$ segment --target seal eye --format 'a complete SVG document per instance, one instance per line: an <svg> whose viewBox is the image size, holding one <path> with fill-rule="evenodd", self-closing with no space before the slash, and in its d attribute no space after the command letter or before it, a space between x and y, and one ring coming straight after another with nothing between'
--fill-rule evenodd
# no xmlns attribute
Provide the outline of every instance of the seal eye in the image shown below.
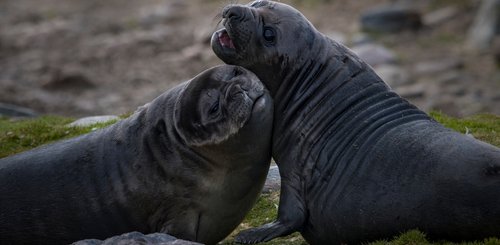
<svg viewBox="0 0 500 245"><path fill-rule="evenodd" d="M219 100L217 100L211 107L209 111L210 114L212 115L218 112L219 110Z"/></svg>
<svg viewBox="0 0 500 245"><path fill-rule="evenodd" d="M236 67L233 71L233 77L236 77L243 74L242 70L240 70L240 69Z"/></svg>
<svg viewBox="0 0 500 245"><path fill-rule="evenodd" d="M263 32L263 36L266 41L270 43L273 43L275 41L276 37L275 31L271 28L269 27L265 27Z"/></svg>

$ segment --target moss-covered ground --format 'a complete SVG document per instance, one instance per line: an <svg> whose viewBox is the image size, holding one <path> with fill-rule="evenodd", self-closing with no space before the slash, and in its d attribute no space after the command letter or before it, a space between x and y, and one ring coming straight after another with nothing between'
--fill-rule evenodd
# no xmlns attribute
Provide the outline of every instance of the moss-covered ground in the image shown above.
<svg viewBox="0 0 500 245"><path fill-rule="evenodd" d="M45 116L37 119L21 120L13 120L5 118L0 118L0 158L36 147L40 145L86 133L106 126L114 122L99 124L82 128L65 126L74 119L49 116ZM462 133L466 133L470 134L476 138L487 142L500 147L500 116L484 114L474 116L461 119L450 117L437 112L432 112L431 116L446 126ZM262 194L254 207L240 226L225 240L221 244L229 245L234 244L233 239L235 234L244 229L258 226L271 221L275 219L279 200L279 193ZM409 231L388 241L380 241L372 243L374 245L391 244L389 245L412 244L452 244L444 241L431 243L426 239L425 234L418 231ZM263 244L271 245L272 244L306 244L298 232L285 237L276 239ZM496 244L500 245L500 240L495 238L491 238L473 243L463 243L466 244L485 244L489 245Z"/></svg>
<svg viewBox="0 0 500 245"><path fill-rule="evenodd" d="M75 119L52 116L44 116L36 119L15 120L4 118L0 118L0 158L27 150L41 145L87 133L114 123L114 121L92 125L88 127L68 127L67 125Z"/></svg>

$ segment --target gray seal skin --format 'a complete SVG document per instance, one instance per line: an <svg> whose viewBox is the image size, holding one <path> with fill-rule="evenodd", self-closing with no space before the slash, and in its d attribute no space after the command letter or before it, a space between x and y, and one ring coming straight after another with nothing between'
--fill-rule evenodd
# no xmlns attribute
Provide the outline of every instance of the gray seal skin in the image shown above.
<svg viewBox="0 0 500 245"><path fill-rule="evenodd" d="M240 67L226 65L209 69L189 81L166 92L130 117L102 130L5 158L0 160L0 242L7 244L66 244L83 239L102 239L134 230L144 233L163 232L178 238L208 244L214 244L226 237L242 220L256 200L264 183L270 162L273 109L273 104L269 93L255 75Z"/></svg>
<svg viewBox="0 0 500 245"><path fill-rule="evenodd" d="M271 92L275 106L272 154L278 165L282 184L277 219L271 223L241 232L235 239L241 243L255 243L265 241L297 231L311 244L324 244L359 243L392 237L410 229L419 228L432 239L446 239L454 241L479 239L491 236L500 236L500 149L446 128L393 92L369 66L344 46L328 38L317 30L299 11L282 3L267 1L257 1L244 5L229 5L222 10L223 28L212 35L212 47L217 56L228 64L240 65L254 72Z"/></svg>

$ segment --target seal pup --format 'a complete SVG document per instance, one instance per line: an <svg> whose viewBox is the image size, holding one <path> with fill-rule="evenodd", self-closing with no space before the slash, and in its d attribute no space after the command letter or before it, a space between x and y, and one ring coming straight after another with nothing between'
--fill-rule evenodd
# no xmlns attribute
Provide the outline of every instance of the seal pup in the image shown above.
<svg viewBox="0 0 500 245"><path fill-rule="evenodd" d="M242 220L257 198L264 183L270 162L273 106L269 93L255 75L241 67L225 65L206 70L191 80L169 90L130 117L104 129L78 137L48 145L0 160L0 241L7 244L66 244L83 239L102 239L132 231L147 233L160 232L172 235L178 238L208 244L215 244L229 234Z"/></svg>
<svg viewBox="0 0 500 245"><path fill-rule="evenodd" d="M211 42L215 54L226 63L243 66L256 74L271 92L275 106L272 154L278 165L282 184L277 220L260 227L241 232L235 240L242 243L253 243L265 241L297 231L311 244L354 244L392 237L410 229L417 228L427 233L430 238L456 241L480 239L491 236L500 236L500 149L446 128L393 92L369 66L347 48L323 35L297 10L286 4L268 1L255 1L246 5L229 5L223 9L222 15L224 28L214 33Z"/></svg>

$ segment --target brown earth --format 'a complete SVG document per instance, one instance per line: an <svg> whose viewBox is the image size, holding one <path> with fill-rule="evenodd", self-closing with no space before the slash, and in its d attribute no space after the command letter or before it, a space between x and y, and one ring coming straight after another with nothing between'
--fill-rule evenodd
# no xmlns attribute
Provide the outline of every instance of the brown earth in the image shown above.
<svg viewBox="0 0 500 245"><path fill-rule="evenodd" d="M174 0L103 0L1 0L0 5L0 102L24 106L41 113L75 116L127 113L148 102L169 88L194 76L205 69L222 63L212 52L209 45L209 39L212 32L217 29L220 10L230 1ZM398 34L374 34L372 39L394 51L398 58L398 66L409 73L412 83L400 89L416 89L416 94L408 93L409 99L425 110L441 110L446 113L459 116L485 112L500 114L500 73L492 51L481 54L464 49L464 42L478 5L479 0L441 1L423 0L413 4L426 15L450 6L455 10L455 14L440 22L416 32L405 32ZM283 2L292 3L308 17L319 30L326 33L341 33L347 45L359 32L359 16L361 12L379 4L393 2L388 0L353 1L327 0L296 0ZM423 72L416 68L446 61L458 64L437 72Z"/></svg>

